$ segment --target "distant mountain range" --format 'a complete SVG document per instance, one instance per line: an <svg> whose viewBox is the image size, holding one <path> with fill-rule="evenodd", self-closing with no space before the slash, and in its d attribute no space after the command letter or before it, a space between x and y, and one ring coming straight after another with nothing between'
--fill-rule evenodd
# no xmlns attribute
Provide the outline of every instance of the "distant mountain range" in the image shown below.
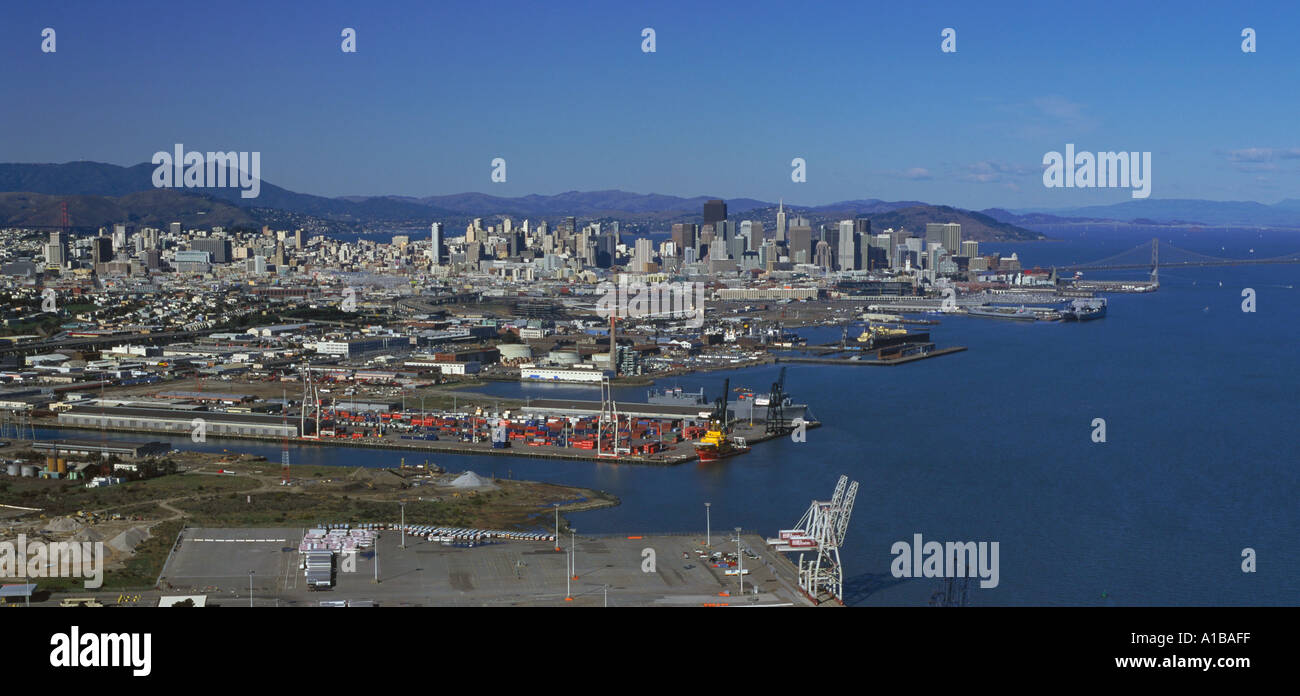
<svg viewBox="0 0 1300 696"><path fill-rule="evenodd" d="M557 221L565 215L586 220L619 220L645 231L663 231L676 222L698 222L707 196L685 197L614 190L506 197L477 193L425 196L346 196L333 198L293 192L262 180L258 198L242 199L238 188L157 189L152 184L153 164L144 163L129 167L93 162L74 162L62 164L0 163L0 224L11 226L58 226L65 201L74 227L94 229L124 221L157 227L176 220L188 225L246 227L293 225L320 232L359 231L366 229L426 228L429 222L440 219L453 230L475 217L509 216ZM927 222L960 222L965 238L979 241L1045 239L1043 235L1024 226L1096 221L1149 223L1300 227L1300 199L1291 199L1278 204L1192 200L1146 200L1062 210L992 208L978 212L917 201L861 199L816 206L784 205L791 219L799 214L815 224L860 216L870 217L874 231L901 227L920 232ZM772 221L778 204L752 199L726 199L730 215Z"/></svg>
<svg viewBox="0 0 1300 696"><path fill-rule="evenodd" d="M1300 199L1288 199L1272 205L1249 201L1215 201L1196 199L1145 199L1126 201L1118 204L1061 209L1026 209L1013 211L994 209L982 211L997 220L1019 225L1030 224L1054 224L1100 220L1149 224L1196 224L1214 226L1251 226L1300 228Z"/></svg>

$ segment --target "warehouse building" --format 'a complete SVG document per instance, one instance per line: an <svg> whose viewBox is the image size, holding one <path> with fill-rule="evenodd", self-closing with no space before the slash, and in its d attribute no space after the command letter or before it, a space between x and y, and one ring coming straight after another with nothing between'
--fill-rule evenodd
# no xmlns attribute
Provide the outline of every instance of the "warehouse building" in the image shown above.
<svg viewBox="0 0 1300 696"><path fill-rule="evenodd" d="M201 419L203 431L209 435L234 437L243 436L266 437L299 437L300 420L269 415L204 412L198 414L167 409L74 407L58 415L59 425L95 428L110 428L143 431L161 431L191 433L200 426L194 422ZM314 423L308 419L306 426L307 434L314 432Z"/></svg>

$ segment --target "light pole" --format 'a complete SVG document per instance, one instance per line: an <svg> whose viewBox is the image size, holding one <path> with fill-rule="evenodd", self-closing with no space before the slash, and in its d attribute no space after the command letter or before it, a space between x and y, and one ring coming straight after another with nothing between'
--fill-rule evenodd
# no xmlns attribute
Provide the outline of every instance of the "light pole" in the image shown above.
<svg viewBox="0 0 1300 696"><path fill-rule="evenodd" d="M571 594L571 580L568 573L566 571L566 596L565 601L569 602L573 601ZM568 560L568 554L566 551L566 563Z"/></svg>
<svg viewBox="0 0 1300 696"><path fill-rule="evenodd" d="M250 608L254 607L253 606L253 579L254 571L250 569L249 574L250 587L249 594Z"/></svg>
<svg viewBox="0 0 1300 696"><path fill-rule="evenodd" d="M571 526L571 565L572 579L577 581L578 577L576 571L576 531Z"/></svg>
<svg viewBox="0 0 1300 696"><path fill-rule="evenodd" d="M405 528L404 515L405 501L400 501L399 504L401 511L401 524L402 528L401 535L402 533L401 542L401 548L404 549L406 548L405 539Z"/></svg>
<svg viewBox="0 0 1300 696"><path fill-rule="evenodd" d="M741 546L741 528L736 526L737 556L738 565L737 569L740 582L740 593L743 597L744 592L743 585L743 554Z"/></svg>
<svg viewBox="0 0 1300 696"><path fill-rule="evenodd" d="M604 595L604 607L608 607L608 584L603 585Z"/></svg>
<svg viewBox="0 0 1300 696"><path fill-rule="evenodd" d="M559 504L555 502L554 506L555 512L555 551L560 551L559 543L558 530L558 510Z"/></svg>
<svg viewBox="0 0 1300 696"><path fill-rule="evenodd" d="M379 583L378 571L379 567L378 552L379 545L377 539L374 545L374 583Z"/></svg>
<svg viewBox="0 0 1300 696"><path fill-rule="evenodd" d="M705 502L706 512L706 548L711 547L711 502Z"/></svg>

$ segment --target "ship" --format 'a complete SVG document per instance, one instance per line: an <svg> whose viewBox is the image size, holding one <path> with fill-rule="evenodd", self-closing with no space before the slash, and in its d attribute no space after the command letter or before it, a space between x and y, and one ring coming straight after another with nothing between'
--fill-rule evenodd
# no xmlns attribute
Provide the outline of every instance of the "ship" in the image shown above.
<svg viewBox="0 0 1300 696"><path fill-rule="evenodd" d="M1035 312L1022 306L1018 308L987 305L967 308L968 316L1024 321L1034 321L1038 318Z"/></svg>
<svg viewBox="0 0 1300 696"><path fill-rule="evenodd" d="M1073 299L1062 313L1062 320L1067 321L1088 321L1105 317L1107 310L1107 301L1103 298L1093 298L1089 299Z"/></svg>
<svg viewBox="0 0 1300 696"><path fill-rule="evenodd" d="M661 389L653 389L647 392L647 403L651 404L684 406L689 405L703 405L707 403L703 388L696 392L687 392L681 386Z"/></svg>
<svg viewBox="0 0 1300 696"><path fill-rule="evenodd" d="M871 324L857 337L857 341L863 344L866 349L878 349L908 343L928 343L930 337L929 332L911 332L901 327L889 327L875 324Z"/></svg>
<svg viewBox="0 0 1300 696"><path fill-rule="evenodd" d="M732 436L730 432L727 404L729 387L729 379L724 382L722 396L717 400L715 410L711 415L708 429L702 439L694 443L697 456L702 463L715 461L750 452L750 448L743 440Z"/></svg>
<svg viewBox="0 0 1300 696"><path fill-rule="evenodd" d="M751 389L740 387L734 390L738 395L736 401L728 404L733 419L737 421L766 421L768 416L770 396L766 394L755 394ZM679 406L702 406L708 404L703 388L695 392L687 391L679 386L660 389L652 389L647 392L647 404ZM786 394L781 401L783 416L786 420L806 418L807 404L796 403Z"/></svg>

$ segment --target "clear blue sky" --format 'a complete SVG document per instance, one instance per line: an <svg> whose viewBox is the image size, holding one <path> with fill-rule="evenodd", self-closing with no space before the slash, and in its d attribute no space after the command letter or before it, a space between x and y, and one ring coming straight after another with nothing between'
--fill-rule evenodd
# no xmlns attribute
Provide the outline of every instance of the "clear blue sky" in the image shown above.
<svg viewBox="0 0 1300 696"><path fill-rule="evenodd" d="M1043 154L1072 142L1081 150L1136 150L1153 152L1153 197L1274 201L1300 195L1300 2L1272 2L667 2L462 1L374 2L48 2L7 2L0 10L0 73L6 103L0 111L0 162L141 162L179 142L192 149L261 151L263 179L292 190L322 195L382 194L419 195L482 191L503 196L617 188L636 192L778 199L809 205L856 198L913 199L970 207L1064 207L1131 200L1126 190L1045 189L1040 179ZM491 184L489 162L499 155L507 160L508 182ZM1242 53L1240 32L1248 26L1258 31L1258 53ZM791 158L807 159L808 182L790 181ZM939 52L944 27L957 29L957 53ZM344 26L358 31L358 53L340 51ZM57 31L57 54L40 52L42 28ZM657 31L657 53L641 53L641 28Z"/></svg>

